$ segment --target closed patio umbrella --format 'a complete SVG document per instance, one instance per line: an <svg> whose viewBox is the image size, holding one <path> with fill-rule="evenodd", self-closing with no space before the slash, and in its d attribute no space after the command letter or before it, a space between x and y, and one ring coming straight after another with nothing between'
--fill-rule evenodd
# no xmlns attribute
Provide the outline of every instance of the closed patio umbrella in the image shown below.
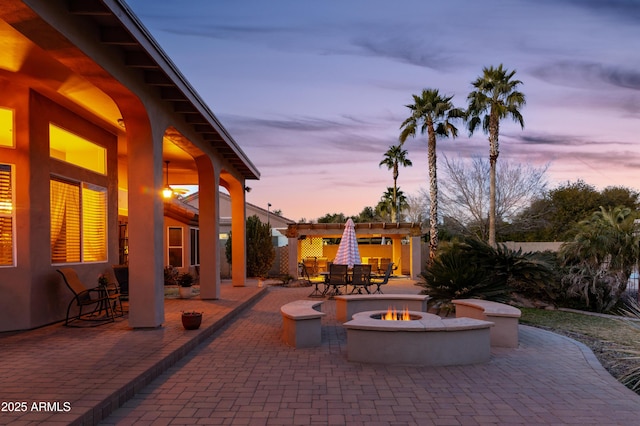
<svg viewBox="0 0 640 426"><path fill-rule="evenodd" d="M351 218L349 218L346 223L336 256L334 260L334 264L346 264L350 268L352 268L354 264L360 264L361 262L355 230L355 225Z"/></svg>

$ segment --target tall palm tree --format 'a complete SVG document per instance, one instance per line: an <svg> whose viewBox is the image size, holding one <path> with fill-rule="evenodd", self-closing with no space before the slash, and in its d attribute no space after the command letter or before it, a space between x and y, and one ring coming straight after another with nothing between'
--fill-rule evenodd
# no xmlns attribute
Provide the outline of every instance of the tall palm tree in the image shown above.
<svg viewBox="0 0 640 426"><path fill-rule="evenodd" d="M407 151L402 149L400 145L389 146L388 150L384 155L384 159L379 163L379 167L385 165L389 170L393 170L393 188L392 207L391 214L393 222L398 222L397 207L397 181L399 173L399 166L407 167L412 166L412 162L407 157Z"/></svg>
<svg viewBox="0 0 640 426"><path fill-rule="evenodd" d="M500 64L498 68L490 67L483 67L483 75L477 78L472 84L475 90L468 95L468 128L471 135L481 124L484 133L489 135L490 151L489 155L490 163L490 196L489 219L489 244L495 248L496 242L496 166L499 153L499 124L501 119L510 117L524 129L524 121L519 109L526 104L525 95L516 89L522 82L518 80L512 79L516 71L509 71Z"/></svg>
<svg viewBox="0 0 640 426"><path fill-rule="evenodd" d="M415 137L418 130L423 135L427 133L428 158L430 190L430 231L429 254L430 262L434 259L438 245L438 229L437 225L438 215L438 205L437 201L438 195L436 166L437 162L436 153L436 137L457 137L458 131L450 120L464 117L464 112L460 109L454 107L451 101L453 97L442 96L437 89L423 89L421 95L412 95L415 103L405 106L411 110L411 115L401 125L400 143L404 143L409 136Z"/></svg>

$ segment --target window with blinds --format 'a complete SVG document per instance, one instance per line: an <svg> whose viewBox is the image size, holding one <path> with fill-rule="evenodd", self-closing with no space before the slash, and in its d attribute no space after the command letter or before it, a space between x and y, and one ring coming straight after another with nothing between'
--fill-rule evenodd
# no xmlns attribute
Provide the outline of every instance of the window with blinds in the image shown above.
<svg viewBox="0 0 640 426"><path fill-rule="evenodd" d="M168 227L168 255L169 265L179 268L183 267L183 229L180 227Z"/></svg>
<svg viewBox="0 0 640 426"><path fill-rule="evenodd" d="M7 164L0 164L0 266L14 266L14 216L13 183L12 166Z"/></svg>
<svg viewBox="0 0 640 426"><path fill-rule="evenodd" d="M51 260L53 264L107 261L107 204L106 189L83 183L83 184L67 181L57 178L52 178L50 190L51 222Z"/></svg>
<svg viewBox="0 0 640 426"><path fill-rule="evenodd" d="M82 190L82 237L83 261L88 262L107 261L107 196L106 189L84 183Z"/></svg>

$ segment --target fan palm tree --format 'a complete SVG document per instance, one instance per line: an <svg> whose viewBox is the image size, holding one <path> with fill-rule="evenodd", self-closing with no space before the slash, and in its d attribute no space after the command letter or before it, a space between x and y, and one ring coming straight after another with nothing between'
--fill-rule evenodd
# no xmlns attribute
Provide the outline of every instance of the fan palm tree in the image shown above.
<svg viewBox="0 0 640 426"><path fill-rule="evenodd" d="M500 64L498 68L491 67L484 67L482 76L478 77L472 84L475 90L468 95L468 127L470 135L481 125L484 132L489 135L490 151L489 155L490 163L490 195L489 218L489 244L495 247L496 241L496 165L499 153L499 124L501 119L510 117L524 129L524 121L519 109L526 103L524 94L515 89L523 82L513 79L516 71L509 71Z"/></svg>
<svg viewBox="0 0 640 426"><path fill-rule="evenodd" d="M436 153L436 137L457 137L458 131L450 120L464 117L464 111L454 107L451 101L453 97L442 96L437 89L423 89L421 95L412 95L415 103L405 106L411 110L411 115L401 125L400 143L404 143L409 136L415 137L418 130L422 134L427 134L430 193L430 229L429 258L430 262L434 259L438 245L438 229L437 225L438 211L437 195L438 197L436 166L437 162Z"/></svg>
<svg viewBox="0 0 640 426"><path fill-rule="evenodd" d="M627 207L606 208L602 207L588 219L580 222L577 227L578 231L573 240L564 244L560 251L566 271L562 281L568 285L567 293L580 296L588 307L604 313L615 305L626 289L627 283L640 253L640 240L635 221L638 217L638 213Z"/></svg>
<svg viewBox="0 0 640 426"><path fill-rule="evenodd" d="M391 217L392 212L397 208L398 218L400 218L400 212L404 209L408 207L407 199L403 192L400 188L394 188L388 187L386 191L383 194L375 210L377 215L381 217L383 220L387 217Z"/></svg>
<svg viewBox="0 0 640 426"><path fill-rule="evenodd" d="M398 223L397 206L397 181L399 173L399 166L407 167L412 166L412 162L407 157L407 151L402 149L400 145L389 146L388 151L384 154L384 158L379 164L379 166L386 166L389 170L393 170L393 186L392 207L391 211L392 221Z"/></svg>

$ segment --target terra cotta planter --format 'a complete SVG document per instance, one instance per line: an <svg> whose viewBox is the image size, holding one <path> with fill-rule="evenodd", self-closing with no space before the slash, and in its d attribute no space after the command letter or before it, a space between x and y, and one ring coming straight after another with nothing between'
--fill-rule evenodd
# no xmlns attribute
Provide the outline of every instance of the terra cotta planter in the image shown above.
<svg viewBox="0 0 640 426"><path fill-rule="evenodd" d="M182 312L182 323L185 329L190 330L194 330L199 328L201 324L202 318L202 313L198 312Z"/></svg>

